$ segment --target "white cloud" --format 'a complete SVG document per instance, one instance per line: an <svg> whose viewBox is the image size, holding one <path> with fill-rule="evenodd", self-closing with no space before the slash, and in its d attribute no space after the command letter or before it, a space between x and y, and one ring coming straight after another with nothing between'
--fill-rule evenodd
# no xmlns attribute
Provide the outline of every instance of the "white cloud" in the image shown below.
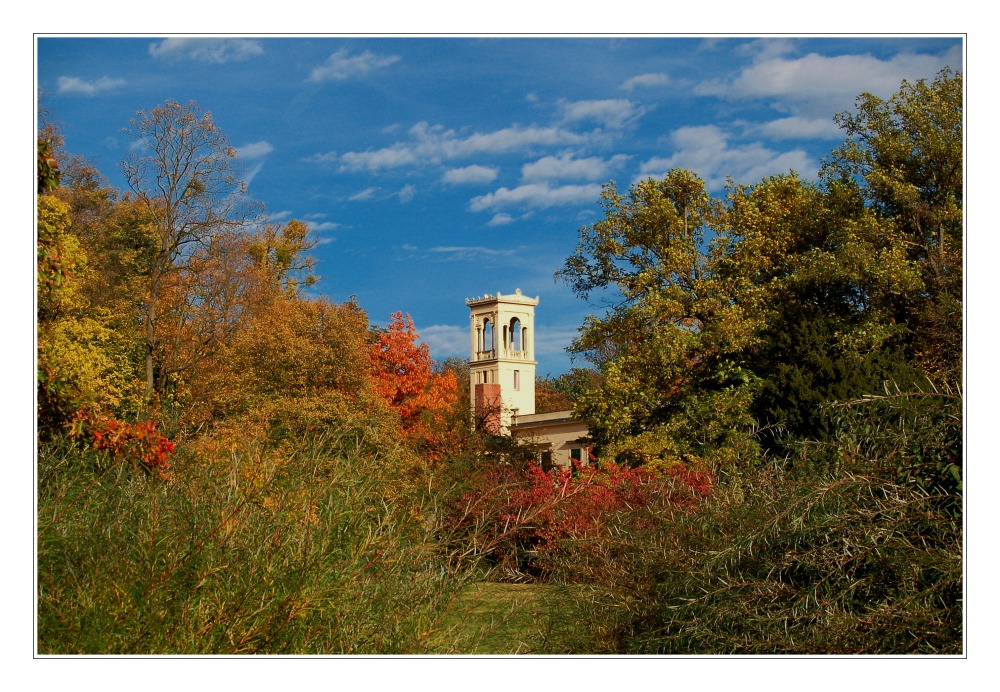
<svg viewBox="0 0 1000 692"><path fill-rule="evenodd" d="M537 356L544 356L565 355L565 349L569 347L575 338L579 336L579 329L574 327L555 327L549 326L544 329L536 329L535 351Z"/></svg>
<svg viewBox="0 0 1000 692"><path fill-rule="evenodd" d="M319 82L326 81L342 81L353 77L365 75L373 71L387 67L401 60L400 56L392 55L377 55L369 51L351 56L347 49L340 49L331 55L324 64L313 69L310 74L309 81Z"/></svg>
<svg viewBox="0 0 1000 692"><path fill-rule="evenodd" d="M338 157L332 153L314 155L310 160L321 163L339 159L341 171L367 170L372 172L419 163L434 163L482 154L499 154L520 151L536 146L582 146L592 141L595 134L581 134L559 127L532 127L514 126L490 132L461 136L453 130L421 121L409 129L410 141L395 143L385 148L360 152L347 152Z"/></svg>
<svg viewBox="0 0 1000 692"><path fill-rule="evenodd" d="M468 357L470 345L470 337L465 327L452 325L430 325L416 330L419 334L419 341L427 344L432 357L439 360L451 357Z"/></svg>
<svg viewBox="0 0 1000 692"><path fill-rule="evenodd" d="M389 169L417 163L417 156L413 150L402 144L396 144L389 147L375 151L355 152L347 152L339 157L341 171L353 171L362 170L377 171L383 169ZM332 154L318 155L328 159L339 158Z"/></svg>
<svg viewBox="0 0 1000 692"><path fill-rule="evenodd" d="M314 154L303 158L303 161L320 165L331 165L337 162L339 158L338 154L334 151Z"/></svg>
<svg viewBox="0 0 1000 692"><path fill-rule="evenodd" d="M752 183L768 175L784 173L794 170L804 177L812 177L816 171L816 162L800 149L783 152L772 150L757 142L742 144L732 144L727 133L716 125L682 127L672 133L671 138L675 153L668 157L653 157L640 165L640 178L652 177L661 178L670 170L676 168L690 169L701 176L710 190L717 190L724 186L727 175L739 182Z"/></svg>
<svg viewBox="0 0 1000 692"><path fill-rule="evenodd" d="M738 55L752 57L757 63L798 52L796 43L788 38L762 38L743 43L738 45L734 52Z"/></svg>
<svg viewBox="0 0 1000 692"><path fill-rule="evenodd" d="M606 99L604 100L589 100L561 103L564 120L568 122L574 122L584 120L593 120L613 129L620 129L636 118L642 115L643 111L629 100L625 99Z"/></svg>
<svg viewBox="0 0 1000 692"><path fill-rule="evenodd" d="M498 177L498 169L495 167L490 167L479 165L472 165L461 168L455 168L445 171L442 177L442 181L446 183L457 184L490 183Z"/></svg>
<svg viewBox="0 0 1000 692"><path fill-rule="evenodd" d="M406 184L399 191L397 195L401 203L407 203L413 200L416 194L416 187L412 184Z"/></svg>
<svg viewBox="0 0 1000 692"><path fill-rule="evenodd" d="M513 255L515 251L511 249L499 249L482 246L437 246L429 249L429 252L448 255L452 258L467 259L486 256L508 256Z"/></svg>
<svg viewBox="0 0 1000 692"><path fill-rule="evenodd" d="M833 113L849 108L860 93L866 91L885 97L896 91L903 79L931 78L945 65L961 66L961 52L958 48L943 55L920 54L909 52L900 53L886 61L867 54L855 55L823 56L813 53L795 59L772 58L770 53L747 68L732 80L703 82L694 89L696 93L734 100L749 99L782 99L781 105L797 114L814 117L832 117Z"/></svg>
<svg viewBox="0 0 1000 692"><path fill-rule="evenodd" d="M153 58L171 60L192 60L202 62L220 64L230 62L243 61L263 53L263 48L257 41L243 38L169 38L157 43L150 44L149 53Z"/></svg>
<svg viewBox="0 0 1000 692"><path fill-rule="evenodd" d="M352 195L348 199L348 201L366 201L372 199L378 188L376 187L369 187Z"/></svg>
<svg viewBox="0 0 1000 692"><path fill-rule="evenodd" d="M272 152L274 148L271 144L266 141L259 141L241 146L237 148L238 154L244 159L250 160L260 158Z"/></svg>
<svg viewBox="0 0 1000 692"><path fill-rule="evenodd" d="M253 166L246 171L243 177L243 182L249 187L256 176L262 169L264 165L264 162L259 162Z"/></svg>
<svg viewBox="0 0 1000 692"><path fill-rule="evenodd" d="M649 87L662 86L669 83L669 78L667 74L663 73L647 73L635 76L629 79L623 84L621 88L626 91L630 92L639 87Z"/></svg>
<svg viewBox="0 0 1000 692"><path fill-rule="evenodd" d="M339 223L328 221L316 223L309 222L308 226L311 231L320 232L332 231L340 227Z"/></svg>
<svg viewBox="0 0 1000 692"><path fill-rule="evenodd" d="M489 226L500 226L512 223L514 219L510 214L501 212L494 215L487 224Z"/></svg>
<svg viewBox="0 0 1000 692"><path fill-rule="evenodd" d="M774 140L791 139L830 139L839 140L843 138L844 134L831 117L821 118L808 118L796 116L783 118L751 127L748 131Z"/></svg>
<svg viewBox="0 0 1000 692"><path fill-rule="evenodd" d="M465 137L460 137L452 130L447 130L441 126L431 126L424 121L411 128L410 132L416 141L413 149L421 155L436 158L449 159L483 153L499 154L522 150L535 145L555 146L569 144L583 144L586 140L586 136L556 127L530 127L514 126L486 133L474 133Z"/></svg>
<svg viewBox="0 0 1000 692"><path fill-rule="evenodd" d="M589 180L604 179L610 171L628 160L629 156L625 155L616 155L609 159L604 159L597 157L575 158L572 153L565 153L559 156L547 156L533 162L527 163L522 166L522 178L526 181L555 180L562 179L580 179Z"/></svg>
<svg viewBox="0 0 1000 692"><path fill-rule="evenodd" d="M58 93L76 93L90 95L103 91L110 90L122 86L127 82L124 79L105 76L91 82L75 77L62 76L57 79L57 87Z"/></svg>
<svg viewBox="0 0 1000 692"><path fill-rule="evenodd" d="M509 206L541 208L598 201L602 188L600 184L573 185L550 187L547 182L523 185L513 189L503 187L492 193L476 197L470 200L469 207L471 211L493 210Z"/></svg>

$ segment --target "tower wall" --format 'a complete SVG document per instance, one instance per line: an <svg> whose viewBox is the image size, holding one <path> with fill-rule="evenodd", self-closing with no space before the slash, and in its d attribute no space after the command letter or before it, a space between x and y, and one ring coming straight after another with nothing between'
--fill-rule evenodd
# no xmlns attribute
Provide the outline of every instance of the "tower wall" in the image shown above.
<svg viewBox="0 0 1000 692"><path fill-rule="evenodd" d="M519 288L514 294L489 294L466 301L470 311L470 406L477 411L477 385L499 385L501 432L507 433L513 415L529 415L535 412L535 338L534 311L539 299L523 296Z"/></svg>

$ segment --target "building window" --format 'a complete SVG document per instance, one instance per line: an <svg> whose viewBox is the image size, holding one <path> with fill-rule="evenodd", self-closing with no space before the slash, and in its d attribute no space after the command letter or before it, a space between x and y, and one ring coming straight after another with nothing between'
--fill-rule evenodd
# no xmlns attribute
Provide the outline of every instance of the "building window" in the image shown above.
<svg viewBox="0 0 1000 692"><path fill-rule="evenodd" d="M513 370L513 376L514 390L520 390L520 374L519 370Z"/></svg>

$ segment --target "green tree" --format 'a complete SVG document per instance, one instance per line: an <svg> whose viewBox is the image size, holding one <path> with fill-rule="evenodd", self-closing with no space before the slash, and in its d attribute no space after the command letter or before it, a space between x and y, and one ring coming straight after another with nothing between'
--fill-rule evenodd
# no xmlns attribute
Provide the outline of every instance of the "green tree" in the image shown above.
<svg viewBox="0 0 1000 692"><path fill-rule="evenodd" d="M725 297L715 268L721 247L717 241L708 242L706 236L719 222L722 206L708 195L701 180L689 172L676 170L660 181L650 179L633 185L625 196L612 184L606 185L602 198L606 218L580 230L580 243L559 274L582 297L596 296L613 302L603 317L589 316L572 348L599 366L602 385L580 396L575 410L591 422L591 432L607 453L633 463L671 465L683 462L736 461L754 453L748 407L753 384L751 374L732 356L747 345L741 308Z"/></svg>
<svg viewBox="0 0 1000 692"><path fill-rule="evenodd" d="M919 266L925 290L908 293L904 304L912 316L914 346L923 364L930 372L951 378L960 378L962 353L963 227L963 79L961 74L946 68L932 81L903 82L898 92L886 101L866 92L857 99L855 110L838 114L835 119L847 134L847 141L833 153L822 174L826 180L859 185L864 200L881 218L889 220L902 235L907 256Z"/></svg>
<svg viewBox="0 0 1000 692"><path fill-rule="evenodd" d="M918 289L922 285L898 232L864 204L856 189L836 183L829 187L803 181L794 175L773 176L753 185L732 186L728 194L717 272L728 300L746 316L740 323L746 334L740 359L762 382L753 407L760 427L778 424L795 437L821 437L829 432L829 423L820 421L820 404L882 390L882 380L903 377L906 358L902 345L909 331L897 308L899 297Z"/></svg>

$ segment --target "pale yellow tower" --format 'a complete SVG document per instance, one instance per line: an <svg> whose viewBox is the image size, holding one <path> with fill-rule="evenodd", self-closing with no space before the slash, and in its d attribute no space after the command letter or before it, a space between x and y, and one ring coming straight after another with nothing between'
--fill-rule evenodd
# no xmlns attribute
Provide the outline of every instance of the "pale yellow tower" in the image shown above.
<svg viewBox="0 0 1000 692"><path fill-rule="evenodd" d="M507 433L512 417L535 414L535 383L534 310L540 299L524 296L518 288L514 294L504 295L499 292L467 300L466 304L470 309L470 404L477 413L482 412L485 401L496 404L499 411L498 432ZM477 390L479 395L479 404L477 407Z"/></svg>

